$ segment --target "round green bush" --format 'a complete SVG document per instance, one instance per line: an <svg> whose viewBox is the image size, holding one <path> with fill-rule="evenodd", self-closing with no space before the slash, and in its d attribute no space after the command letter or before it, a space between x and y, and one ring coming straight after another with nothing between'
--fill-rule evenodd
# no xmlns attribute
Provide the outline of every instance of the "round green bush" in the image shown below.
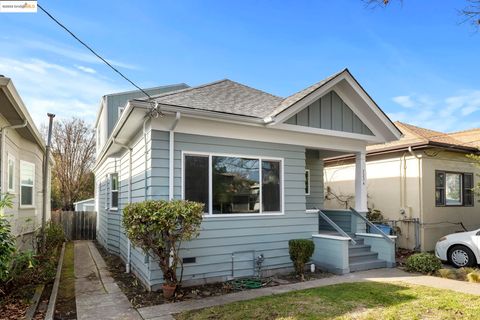
<svg viewBox="0 0 480 320"><path fill-rule="evenodd" d="M441 261L434 255L430 253L416 253L411 256L406 260L405 267L408 272L417 272L425 274L432 274L436 272L443 267L442 266Z"/></svg>
<svg viewBox="0 0 480 320"><path fill-rule="evenodd" d="M296 273L303 279L304 277L304 271L305 265L310 259L313 254L314 250L314 244L312 240L304 239L293 239L289 241L289 253L290 257L293 262Z"/></svg>

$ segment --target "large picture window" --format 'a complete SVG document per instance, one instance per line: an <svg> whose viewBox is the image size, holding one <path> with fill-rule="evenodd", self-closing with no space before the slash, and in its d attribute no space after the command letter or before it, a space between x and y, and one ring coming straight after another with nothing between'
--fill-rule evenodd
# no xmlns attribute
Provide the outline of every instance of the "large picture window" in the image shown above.
<svg viewBox="0 0 480 320"><path fill-rule="evenodd" d="M184 199L205 203L205 212L212 215L225 214L247 214L278 213L282 212L282 184L281 180L282 160L278 159L216 155L190 154L185 154L184 159L183 185Z"/></svg>
<svg viewBox="0 0 480 320"><path fill-rule="evenodd" d="M436 171L435 182L435 196L436 206L473 206L473 182L473 173L446 172L442 171Z"/></svg>
<svg viewBox="0 0 480 320"><path fill-rule="evenodd" d="M24 161L20 161L20 202L21 206L34 206L34 193L35 171L35 165L36 164Z"/></svg>

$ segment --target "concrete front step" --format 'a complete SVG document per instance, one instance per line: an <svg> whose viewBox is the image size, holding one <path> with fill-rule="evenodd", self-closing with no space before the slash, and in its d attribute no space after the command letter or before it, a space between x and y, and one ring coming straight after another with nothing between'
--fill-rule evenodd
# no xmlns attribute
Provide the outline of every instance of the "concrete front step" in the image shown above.
<svg viewBox="0 0 480 320"><path fill-rule="evenodd" d="M349 253L349 263L361 262L374 260L378 259L378 253L376 252L369 251L363 252L351 253L351 250Z"/></svg>
<svg viewBox="0 0 480 320"><path fill-rule="evenodd" d="M354 262L349 264L350 272L368 270L373 269L384 268L388 267L386 261L378 259L371 259L373 260L369 260L358 262Z"/></svg>
<svg viewBox="0 0 480 320"><path fill-rule="evenodd" d="M363 252L370 252L371 250L371 246L369 245L350 245L349 248L349 255L352 254Z"/></svg>

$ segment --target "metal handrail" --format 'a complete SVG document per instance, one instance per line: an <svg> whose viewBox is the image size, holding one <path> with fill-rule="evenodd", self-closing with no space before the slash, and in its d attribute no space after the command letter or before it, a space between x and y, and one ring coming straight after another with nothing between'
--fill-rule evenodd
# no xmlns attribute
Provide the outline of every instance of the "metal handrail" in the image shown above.
<svg viewBox="0 0 480 320"><path fill-rule="evenodd" d="M319 209L317 208L315 208L320 216L338 232L343 236L350 239L350 240L353 244L357 244L355 240L352 238L342 229L334 222L324 213Z"/></svg>
<svg viewBox="0 0 480 320"><path fill-rule="evenodd" d="M396 242L392 239L385 233L379 228L369 220L354 209L351 207L349 208L352 213L359 217L365 222L372 228L376 230L378 233L378 234L382 235L383 238L392 243L394 243Z"/></svg>

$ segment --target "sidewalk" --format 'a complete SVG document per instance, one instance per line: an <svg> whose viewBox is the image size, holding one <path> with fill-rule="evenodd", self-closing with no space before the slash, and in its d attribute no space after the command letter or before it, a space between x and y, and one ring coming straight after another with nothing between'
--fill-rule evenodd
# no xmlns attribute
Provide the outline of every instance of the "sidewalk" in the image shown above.
<svg viewBox="0 0 480 320"><path fill-rule="evenodd" d="M153 320L171 320L173 314L241 301L293 291L307 289L343 283L369 281L386 282L401 282L418 285L422 285L441 289L445 289L470 294L480 295L480 285L471 283L429 276L411 274L395 268L390 269L378 269L352 273L344 275L310 281L279 286L239 292L197 300L193 300L147 307L138 309L138 311L144 319Z"/></svg>
<svg viewBox="0 0 480 320"><path fill-rule="evenodd" d="M92 241L75 241L74 248L75 279L75 291L76 297L77 319L82 320L106 320L111 319L140 320L142 319L136 310L131 306L130 302L110 276L105 263Z"/></svg>

